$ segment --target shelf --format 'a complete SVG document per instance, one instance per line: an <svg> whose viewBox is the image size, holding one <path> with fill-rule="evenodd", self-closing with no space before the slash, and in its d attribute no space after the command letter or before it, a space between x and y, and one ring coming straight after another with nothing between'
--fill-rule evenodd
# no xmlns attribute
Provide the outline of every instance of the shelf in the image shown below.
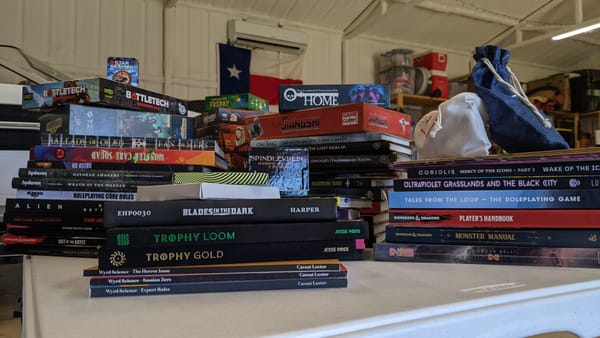
<svg viewBox="0 0 600 338"><path fill-rule="evenodd" d="M574 148L581 148L580 137L579 133L581 128L580 123L584 120L591 118L597 118L597 127L600 126L600 111L596 111L584 113L570 112L557 111L550 114L553 119L553 124L558 131L567 132L573 134L574 142ZM561 120L571 120L571 128L567 128L560 126L559 121ZM593 136L593 130L592 132L592 138ZM600 141L599 139L596 142Z"/></svg>
<svg viewBox="0 0 600 338"><path fill-rule="evenodd" d="M398 108L399 107L403 107L405 105L413 105L425 107L436 107L443 102L447 100L447 99L435 97L424 96L409 94L393 94L391 97L391 102L396 104Z"/></svg>

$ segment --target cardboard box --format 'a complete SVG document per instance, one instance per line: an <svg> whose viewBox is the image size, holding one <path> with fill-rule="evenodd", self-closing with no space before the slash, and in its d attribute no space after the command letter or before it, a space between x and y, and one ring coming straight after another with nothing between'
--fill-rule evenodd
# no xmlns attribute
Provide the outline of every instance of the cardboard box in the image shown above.
<svg viewBox="0 0 600 338"><path fill-rule="evenodd" d="M279 85L279 111L284 112L345 104L362 102L371 104L386 108L390 108L390 86L386 84L355 84L351 85Z"/></svg>
<svg viewBox="0 0 600 338"><path fill-rule="evenodd" d="M207 137L216 140L222 150L226 152L234 151L241 152L247 152L249 147L250 137L244 125L228 124L219 124L217 125L196 129L196 138L202 138Z"/></svg>
<svg viewBox="0 0 600 338"><path fill-rule="evenodd" d="M48 113L42 114L39 119L40 123L40 131L44 133L96 136L115 136L161 138L193 138L195 132L193 119L187 117L170 114L163 114L130 110L108 108L75 104L68 104Z"/></svg>
<svg viewBox="0 0 600 338"><path fill-rule="evenodd" d="M387 109L367 103L356 103L336 106L303 110L282 114L273 114L245 119L247 137L253 139L263 139L318 135L369 131L382 132L408 139L412 139L411 124L411 119L410 115Z"/></svg>
<svg viewBox="0 0 600 338"><path fill-rule="evenodd" d="M244 119L248 117L259 116L269 113L264 111L249 110L226 108L220 107L216 111L208 112L204 112L201 116L199 120L200 121L199 126L200 128L220 124L237 124L244 125Z"/></svg>
<svg viewBox="0 0 600 338"><path fill-rule="evenodd" d="M70 103L77 104L94 104L143 111L151 111L157 113L171 114L187 116L187 102L169 96L102 78L89 78L77 80L64 81L27 86L23 86L22 109L45 109L62 106Z"/></svg>
<svg viewBox="0 0 600 338"><path fill-rule="evenodd" d="M428 51L428 52L421 54L413 56L413 67L424 67L430 70L446 71L447 63L447 54L433 51Z"/></svg>
<svg viewBox="0 0 600 338"><path fill-rule="evenodd" d="M209 96L205 97L205 111L210 112L218 110L218 108L230 108L252 110L267 112L269 111L269 104L267 100L248 93L242 94L235 94L216 96Z"/></svg>

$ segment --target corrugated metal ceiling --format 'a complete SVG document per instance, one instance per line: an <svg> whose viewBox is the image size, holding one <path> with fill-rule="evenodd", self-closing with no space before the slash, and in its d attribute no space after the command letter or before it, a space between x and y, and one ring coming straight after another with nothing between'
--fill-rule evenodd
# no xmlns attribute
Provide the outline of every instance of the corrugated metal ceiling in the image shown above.
<svg viewBox="0 0 600 338"><path fill-rule="evenodd" d="M281 23L296 22L343 32L349 38L359 35L365 35L464 52L472 52L475 46L486 44L498 44L512 51L514 60L545 65L566 70L590 60L600 53L600 31L585 34L576 38L559 41L550 41L553 33L564 31L577 22L600 21L600 1L594 0L391 0L191 0L195 3L246 13L250 16L277 18Z"/></svg>

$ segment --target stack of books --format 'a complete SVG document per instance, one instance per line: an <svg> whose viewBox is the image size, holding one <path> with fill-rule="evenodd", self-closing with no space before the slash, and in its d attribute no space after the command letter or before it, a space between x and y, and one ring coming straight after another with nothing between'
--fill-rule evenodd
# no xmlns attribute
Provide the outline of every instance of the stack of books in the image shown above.
<svg viewBox="0 0 600 338"><path fill-rule="evenodd" d="M106 228L106 242L99 252L97 273L90 280L90 296L95 297L269 289L347 287L347 271L338 263L297 263L282 263L277 261L304 260L362 260L365 240L368 236L368 224L364 221L337 221L337 200L333 198L237 198L233 199L199 199L157 200L126 202L104 202L104 221ZM282 264L286 266L274 272L263 273ZM305 271L300 265L314 267Z"/></svg>
<svg viewBox="0 0 600 338"><path fill-rule="evenodd" d="M198 111L202 114L195 121L196 130L195 130L197 137L209 138L215 140L223 150L230 170L239 171L247 171L248 167L248 152L250 139L245 131L244 120L248 118L269 114L267 101L254 95L246 93L215 96L207 96L201 104L193 104L199 108Z"/></svg>
<svg viewBox="0 0 600 338"><path fill-rule="evenodd" d="M176 172L218 173L227 167L222 151L215 141L194 138L193 118L187 116L187 107L184 101L147 90L99 78L91 78L23 87L22 109L39 114L40 138L31 151L30 160L19 169L17 176L12 178L12 186L16 191L16 198L7 200L4 218L7 230L1 239L6 252L13 253L96 257L105 236L103 222L103 202L108 201L135 201L138 186L172 183Z"/></svg>
<svg viewBox="0 0 600 338"><path fill-rule="evenodd" d="M600 149L590 148L505 155L492 155L474 159L416 161L396 168L406 172L408 178L396 180L389 202L390 218L384 243L374 244L374 260L533 265L571 267L600 267L600 210Z"/></svg>
<svg viewBox="0 0 600 338"><path fill-rule="evenodd" d="M370 200L379 211L373 210L371 206L365 207L365 215L376 215L387 211L379 206L387 202L387 191L391 189L398 172L390 168L391 164L413 159L410 144L412 138L411 119L409 115L367 103L351 103L310 109L291 111L274 115L262 116L246 120L246 131L251 138L249 155L251 164L254 155L264 157L269 154L275 155L283 148L307 148L309 155L308 196L335 196L345 199ZM374 222L370 233L375 234ZM380 221L378 233L382 232Z"/></svg>

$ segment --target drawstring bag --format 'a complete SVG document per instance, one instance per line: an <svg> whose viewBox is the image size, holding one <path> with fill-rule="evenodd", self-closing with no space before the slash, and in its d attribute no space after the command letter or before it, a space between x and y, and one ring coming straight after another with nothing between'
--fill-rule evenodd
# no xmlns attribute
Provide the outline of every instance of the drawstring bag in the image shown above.
<svg viewBox="0 0 600 338"><path fill-rule="evenodd" d="M507 65L511 55L509 51L497 46L478 46L473 57L477 62L472 71L472 78L477 92L485 104L489 120L490 137L493 141L508 152L522 152L564 149L568 149L569 145L553 126L547 116L529 101L517 78Z"/></svg>
<svg viewBox="0 0 600 338"><path fill-rule="evenodd" d="M482 101L476 93L465 92L459 94L440 104L437 110L432 111L422 117L415 126L413 139L417 150L418 159L430 159L448 157L472 157L488 155L491 144L487 135L484 121L487 117Z"/></svg>

